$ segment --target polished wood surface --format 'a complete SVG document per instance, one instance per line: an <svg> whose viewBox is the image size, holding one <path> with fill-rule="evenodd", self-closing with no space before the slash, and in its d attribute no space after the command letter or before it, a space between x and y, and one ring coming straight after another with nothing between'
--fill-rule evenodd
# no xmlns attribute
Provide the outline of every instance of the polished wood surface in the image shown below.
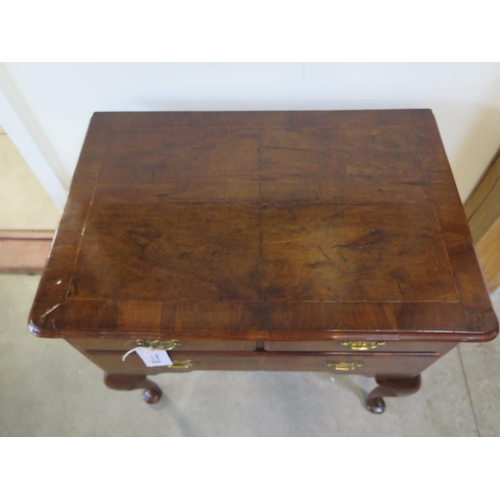
<svg viewBox="0 0 500 500"><path fill-rule="evenodd" d="M376 346L361 348L355 346L359 343L345 342L264 342L264 350L268 352L313 352L317 351L326 352L352 352L356 353L387 352L420 352L445 354L458 344L451 342L417 342L399 341L385 342L378 340Z"/></svg>
<svg viewBox="0 0 500 500"><path fill-rule="evenodd" d="M354 374L370 376L380 375L405 376L416 376L433 363L440 358L439 354L421 353L395 353L362 354L340 353L299 353L227 352L223 353L209 352L182 352L168 353L173 362L191 361L190 366L186 368L176 366L147 368L139 357L130 355L122 362L123 352L99 351L86 352L86 356L108 373L119 374L139 374L152 375L162 373L176 373L199 370L298 371L328 371L335 375Z"/></svg>
<svg viewBox="0 0 500 500"><path fill-rule="evenodd" d="M398 110L390 111L170 113L95 113L91 121L63 215L29 318L29 328L36 336L64 338L106 372L106 386L120 390L144 388L146 402L156 403L162 392L146 375L203 370L300 370L375 376L379 385L368 398L368 408L378 414L386 407L382 397L415 392L420 386L420 373L460 342L484 342L496 337L498 326L472 244L472 238L431 110ZM124 354L138 346L168 350L173 366L148 368L134 352L123 361Z"/></svg>
<svg viewBox="0 0 500 500"><path fill-rule="evenodd" d="M224 341L197 341L187 340L181 342L171 351L211 351L252 352L258 350L265 352L312 352L316 351L327 352L422 352L445 354L457 344L449 342L417 342L397 341L389 342L377 341L378 345L370 347L361 348L340 342L263 342L258 344L254 342ZM139 345L136 339L106 339L92 338L88 339L72 338L67 340L72 345L83 352L99 350L112 351L129 351ZM165 339L169 341L174 339Z"/></svg>
<svg viewBox="0 0 500 500"><path fill-rule="evenodd" d="M219 352L228 351L245 351L243 352L255 351L257 346L255 342L230 341L198 341L184 340L175 347L175 351L215 351ZM72 338L67 341L82 352L94 350L127 351L138 346L136 339L106 339L92 338L88 339ZM177 339L165 339L168 341Z"/></svg>
<svg viewBox="0 0 500 500"><path fill-rule="evenodd" d="M144 338L158 339L170 337L188 340L291 341L323 341L374 337L427 341L486 341L494 337L499 328L477 263L466 219L431 110L399 110L391 111L321 112L151 113L94 113L74 177L71 191L30 318L30 329L37 335L49 337Z"/></svg>

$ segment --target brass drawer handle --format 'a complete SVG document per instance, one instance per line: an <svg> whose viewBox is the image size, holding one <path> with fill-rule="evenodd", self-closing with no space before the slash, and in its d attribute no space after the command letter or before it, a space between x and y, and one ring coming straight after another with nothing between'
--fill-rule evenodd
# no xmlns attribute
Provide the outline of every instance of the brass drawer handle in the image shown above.
<svg viewBox="0 0 500 500"><path fill-rule="evenodd" d="M190 359L187 360L173 361L173 365L167 366L164 368L173 369L186 369L191 367L195 364L194 360L188 360Z"/></svg>
<svg viewBox="0 0 500 500"><path fill-rule="evenodd" d="M326 362L327 367L332 368L338 371L349 371L353 370L362 366L362 362L357 361L355 362L335 362L328 360Z"/></svg>
<svg viewBox="0 0 500 500"><path fill-rule="evenodd" d="M137 340L136 342L138 346L142 347L149 348L156 350L162 350L169 351L174 349L180 346L181 342L178 340L161 341L157 340Z"/></svg>
<svg viewBox="0 0 500 500"><path fill-rule="evenodd" d="M357 351L365 351L374 349L385 345L385 342L381 341L364 342L354 341L347 341L345 342L341 342L342 346L348 347L352 350Z"/></svg>

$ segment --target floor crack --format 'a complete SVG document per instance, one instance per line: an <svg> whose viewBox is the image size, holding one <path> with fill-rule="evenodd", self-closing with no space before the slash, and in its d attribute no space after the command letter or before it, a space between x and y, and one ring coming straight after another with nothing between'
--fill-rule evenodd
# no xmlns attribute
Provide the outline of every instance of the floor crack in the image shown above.
<svg viewBox="0 0 500 500"><path fill-rule="evenodd" d="M476 428L476 430L478 437L481 437L481 434L479 428L476 411L473 402L471 395L471 393L467 376L464 366L460 345L457 348L461 367L464 378L468 396L472 411Z"/></svg>

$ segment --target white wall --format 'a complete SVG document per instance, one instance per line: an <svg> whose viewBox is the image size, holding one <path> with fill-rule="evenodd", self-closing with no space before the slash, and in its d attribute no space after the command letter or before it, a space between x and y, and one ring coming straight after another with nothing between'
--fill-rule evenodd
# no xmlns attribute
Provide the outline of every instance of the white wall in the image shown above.
<svg viewBox="0 0 500 500"><path fill-rule="evenodd" d="M466 199L500 145L500 63L432 63L350 63L264 63L260 64L236 63L159 63L91 64L5 63L3 67L3 78L35 125L60 179L70 178L75 167L90 117L94 111L215 110L260 110L430 108L434 110L462 199ZM22 145L16 144L22 153Z"/></svg>

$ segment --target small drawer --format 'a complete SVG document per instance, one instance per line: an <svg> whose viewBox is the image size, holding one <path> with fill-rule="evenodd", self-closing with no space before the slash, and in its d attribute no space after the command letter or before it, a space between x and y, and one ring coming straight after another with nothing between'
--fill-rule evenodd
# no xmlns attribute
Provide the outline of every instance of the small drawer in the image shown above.
<svg viewBox="0 0 500 500"><path fill-rule="evenodd" d="M383 353L355 354L281 353L247 352L229 353L197 352L174 352L169 354L174 363L173 367L165 367L147 368L137 354L131 354L122 362L124 352L102 351L86 352L86 356L108 373L135 374L177 373L195 370L242 370L253 371L257 370L268 371L325 371L337 374L359 374L369 376L374 376L378 374L389 375L415 376L439 358L439 354L397 354Z"/></svg>
<svg viewBox="0 0 500 500"><path fill-rule="evenodd" d="M403 341L349 341L343 342L339 341L313 342L292 341L278 342L271 341L269 342L264 342L264 350L270 352L371 352L423 352L444 354L458 344L451 342L425 342Z"/></svg>
<svg viewBox="0 0 500 500"><path fill-rule="evenodd" d="M127 351L141 345L147 346L152 345L158 347L163 346L168 351L243 351L254 351L256 347L256 342L240 341L203 341L179 340L174 337L158 341L139 337L135 339L67 339L72 345L82 352L93 351L97 350L102 351Z"/></svg>

